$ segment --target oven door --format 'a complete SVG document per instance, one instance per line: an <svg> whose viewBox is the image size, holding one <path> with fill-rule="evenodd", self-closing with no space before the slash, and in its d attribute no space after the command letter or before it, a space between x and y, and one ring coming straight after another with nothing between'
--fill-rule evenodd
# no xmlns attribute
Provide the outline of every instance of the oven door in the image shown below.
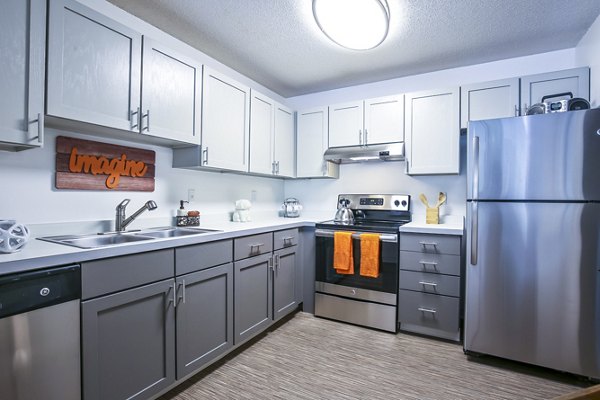
<svg viewBox="0 0 600 400"><path fill-rule="evenodd" d="M334 230L316 229L316 291L395 305L398 288L399 253L398 234L371 232L354 232L353 241L354 275L337 274L333 266L334 242ZM378 233L380 237L380 272L377 278L360 276L360 233Z"/></svg>

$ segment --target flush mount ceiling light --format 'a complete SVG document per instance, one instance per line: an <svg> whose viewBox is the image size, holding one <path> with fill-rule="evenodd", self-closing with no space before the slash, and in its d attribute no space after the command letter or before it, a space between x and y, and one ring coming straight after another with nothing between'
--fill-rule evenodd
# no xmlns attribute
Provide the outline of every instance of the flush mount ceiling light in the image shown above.
<svg viewBox="0 0 600 400"><path fill-rule="evenodd" d="M313 0L313 14L318 25L324 34L334 42L343 47L355 50L366 50L374 48L381 44L388 34L390 17L388 4L386 0Z"/></svg>

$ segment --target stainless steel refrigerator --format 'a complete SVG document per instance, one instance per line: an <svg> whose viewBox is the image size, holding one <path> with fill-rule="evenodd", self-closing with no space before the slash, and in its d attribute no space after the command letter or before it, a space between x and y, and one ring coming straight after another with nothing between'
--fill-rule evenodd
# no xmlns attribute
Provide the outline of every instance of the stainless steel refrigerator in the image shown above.
<svg viewBox="0 0 600 400"><path fill-rule="evenodd" d="M600 378L600 109L588 110L471 122L468 129L467 186L467 244L465 326L464 348L466 352L487 354L595 378Z"/></svg>

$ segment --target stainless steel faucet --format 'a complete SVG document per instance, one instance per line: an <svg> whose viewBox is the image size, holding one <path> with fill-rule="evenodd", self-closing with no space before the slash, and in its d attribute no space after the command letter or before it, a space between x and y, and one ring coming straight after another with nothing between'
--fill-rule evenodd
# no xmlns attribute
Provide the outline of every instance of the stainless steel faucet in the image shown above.
<svg viewBox="0 0 600 400"><path fill-rule="evenodd" d="M121 232L125 231L126 227L131 223L141 214L146 210L151 211L157 209L157 204L152 200L147 201L142 207L135 212L128 218L125 217L125 210L131 199L125 199L117 205L116 209L115 232Z"/></svg>

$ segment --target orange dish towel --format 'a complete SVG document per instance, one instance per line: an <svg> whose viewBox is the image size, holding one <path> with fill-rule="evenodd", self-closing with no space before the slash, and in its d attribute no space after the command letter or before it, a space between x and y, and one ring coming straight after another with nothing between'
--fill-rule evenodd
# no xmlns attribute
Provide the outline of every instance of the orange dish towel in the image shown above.
<svg viewBox="0 0 600 400"><path fill-rule="evenodd" d="M352 236L353 232L337 231L334 234L334 255L333 264L337 274L354 274L354 263L352 243Z"/></svg>
<svg viewBox="0 0 600 400"><path fill-rule="evenodd" d="M361 246L360 269L360 275L367 277L377 278L379 275L380 261L379 263L380 249L380 235L371 233L360 234Z"/></svg>

